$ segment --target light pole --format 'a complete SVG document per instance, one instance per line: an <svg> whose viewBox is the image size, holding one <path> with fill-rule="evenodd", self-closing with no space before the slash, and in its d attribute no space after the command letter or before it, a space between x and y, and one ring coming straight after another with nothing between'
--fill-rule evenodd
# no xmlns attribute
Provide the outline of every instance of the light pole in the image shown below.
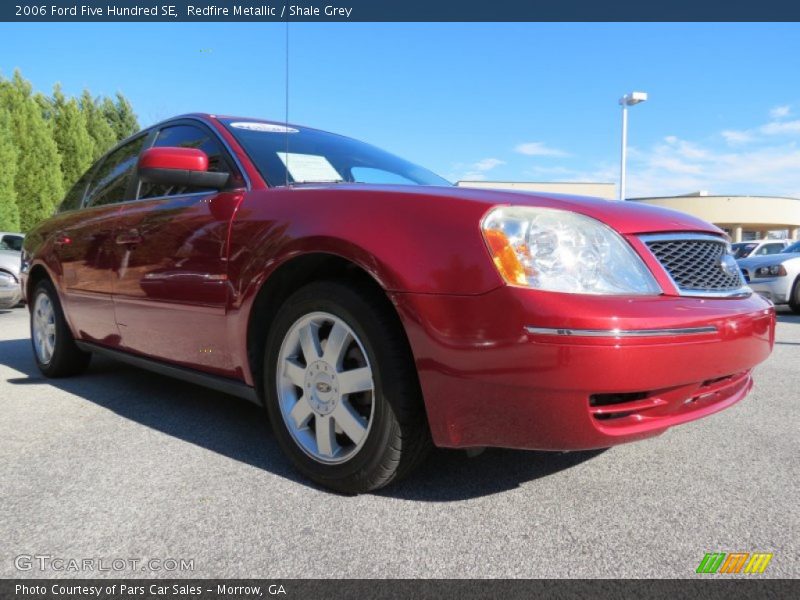
<svg viewBox="0 0 800 600"><path fill-rule="evenodd" d="M619 189L619 200L625 200L626 172L627 134L627 118L628 106L632 106L647 100L648 96L646 92L638 92L634 91L623 96L618 102L622 107L622 129L621 152L620 182Z"/></svg>

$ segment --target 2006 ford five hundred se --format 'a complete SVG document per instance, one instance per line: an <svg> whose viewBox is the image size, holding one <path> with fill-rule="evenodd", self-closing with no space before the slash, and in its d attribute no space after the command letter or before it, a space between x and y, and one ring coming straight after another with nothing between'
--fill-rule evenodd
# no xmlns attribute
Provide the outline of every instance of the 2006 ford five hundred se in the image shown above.
<svg viewBox="0 0 800 600"><path fill-rule="evenodd" d="M424 169L362 142L317 130L250 119L191 114L162 122L124 141L97 162L70 191L55 216L37 226L24 240L22 283L30 307L32 344L38 367L48 377L68 376L84 370L94 352L246 398L266 407L278 443L300 472L320 484L348 494L373 490L409 473L433 445L452 448L502 447L551 450L603 448L660 434L667 428L717 412L741 400L752 386L751 370L770 354L774 340L775 309L746 286L721 229L687 215L644 205L587 198L457 188Z"/></svg>

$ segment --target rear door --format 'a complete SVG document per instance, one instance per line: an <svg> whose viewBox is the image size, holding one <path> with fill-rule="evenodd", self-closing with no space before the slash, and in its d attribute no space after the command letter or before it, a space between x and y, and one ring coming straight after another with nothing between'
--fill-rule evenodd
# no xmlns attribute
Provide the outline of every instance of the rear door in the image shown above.
<svg viewBox="0 0 800 600"><path fill-rule="evenodd" d="M114 283L115 313L124 348L145 355L226 376L237 376L231 356L225 317L229 291L227 257L229 225L244 190L244 181L232 158L214 133L200 122L183 120L164 125L156 134L152 147L189 147L202 149L209 157L209 170L230 172L229 187L222 191L137 182L136 200L125 204L119 216L115 241L119 256L118 275Z"/></svg>
<svg viewBox="0 0 800 600"><path fill-rule="evenodd" d="M110 346L119 345L119 335L115 320L113 301L111 296L117 261L117 247L112 238L117 227L116 218L120 210L121 203L134 197L133 176L138 156L145 142L146 134L142 134L113 151L77 183L65 201L67 209L83 209L68 211L60 218L61 224L55 236L56 255L61 267L65 311L74 329L82 339Z"/></svg>

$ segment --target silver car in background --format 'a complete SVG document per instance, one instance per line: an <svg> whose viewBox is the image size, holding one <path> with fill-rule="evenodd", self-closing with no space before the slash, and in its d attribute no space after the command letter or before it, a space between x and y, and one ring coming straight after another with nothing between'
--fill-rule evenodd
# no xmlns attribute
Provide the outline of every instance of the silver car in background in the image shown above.
<svg viewBox="0 0 800 600"><path fill-rule="evenodd" d="M737 261L748 284L755 292L770 300L776 305L788 304L793 312L800 314L800 240L789 246L779 253L770 255L747 258Z"/></svg>
<svg viewBox="0 0 800 600"><path fill-rule="evenodd" d="M783 251L792 242L784 239L765 239L732 243L731 250L734 257L736 260L758 256L776 254Z"/></svg>
<svg viewBox="0 0 800 600"><path fill-rule="evenodd" d="M19 277L21 261L21 252L0 247L0 309L10 308L16 306L22 300L22 294Z"/></svg>

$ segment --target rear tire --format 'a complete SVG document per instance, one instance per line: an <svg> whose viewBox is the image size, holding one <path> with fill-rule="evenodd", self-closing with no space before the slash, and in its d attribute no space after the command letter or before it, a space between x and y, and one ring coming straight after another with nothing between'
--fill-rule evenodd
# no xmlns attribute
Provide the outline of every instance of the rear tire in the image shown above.
<svg viewBox="0 0 800 600"><path fill-rule="evenodd" d="M789 300L789 306L792 311L796 314L800 314L800 276L798 276L793 285Z"/></svg>
<svg viewBox="0 0 800 600"><path fill-rule="evenodd" d="M303 287L287 299L278 312L268 335L263 372L267 409L278 443L300 472L316 483L339 492L354 494L376 490L413 470L422 460L432 446L416 371L400 324L383 297L376 291L359 292L338 282L316 282Z"/></svg>
<svg viewBox="0 0 800 600"><path fill-rule="evenodd" d="M45 376L54 378L71 376L83 372L89 365L91 354L78 348L66 322L58 296L52 283L46 279L39 282L35 287L30 306L30 320L31 338L34 356L38 368Z"/></svg>

